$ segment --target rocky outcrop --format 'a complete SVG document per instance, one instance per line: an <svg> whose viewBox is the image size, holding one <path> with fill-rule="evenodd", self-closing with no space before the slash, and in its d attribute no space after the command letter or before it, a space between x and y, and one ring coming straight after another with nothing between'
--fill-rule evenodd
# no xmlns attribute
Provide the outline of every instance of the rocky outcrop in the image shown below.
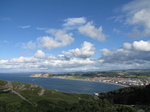
<svg viewBox="0 0 150 112"><path fill-rule="evenodd" d="M48 78L53 76L55 74L49 73L35 73L37 74L33 74L29 77L41 77Z"/></svg>

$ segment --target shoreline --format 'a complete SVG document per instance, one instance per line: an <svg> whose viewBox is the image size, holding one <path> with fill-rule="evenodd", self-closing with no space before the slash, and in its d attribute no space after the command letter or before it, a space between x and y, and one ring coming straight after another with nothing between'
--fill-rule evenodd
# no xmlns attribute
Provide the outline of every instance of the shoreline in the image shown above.
<svg viewBox="0 0 150 112"><path fill-rule="evenodd" d="M103 83L116 85L126 87L130 87L130 86L122 84L115 83L111 82L107 82L99 81L85 80L83 79L84 82L85 81L98 82ZM72 79L75 80L82 80L82 79Z"/></svg>
<svg viewBox="0 0 150 112"><path fill-rule="evenodd" d="M97 81L93 80L81 79L70 78L66 78L62 77L64 78L56 77L36 77L39 78L50 78L61 79L74 80L84 81L97 82L109 84L116 85L124 87L131 87L128 85L117 83L109 82ZM31 76L30 75L30 77L31 77Z"/></svg>
<svg viewBox="0 0 150 112"><path fill-rule="evenodd" d="M90 80L82 79L77 79L65 78L59 78L59 77L56 79L61 79L74 80L84 81L97 82L109 84L116 85L124 87L131 87L128 85L122 84L110 82L97 81ZM54 77L49 77L52 78ZM55 76L54 78L56 78Z"/></svg>

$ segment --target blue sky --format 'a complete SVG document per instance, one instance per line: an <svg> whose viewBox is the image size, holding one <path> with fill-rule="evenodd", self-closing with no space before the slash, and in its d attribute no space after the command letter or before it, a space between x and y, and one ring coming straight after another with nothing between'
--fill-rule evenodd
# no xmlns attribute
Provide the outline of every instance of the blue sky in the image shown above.
<svg viewBox="0 0 150 112"><path fill-rule="evenodd" d="M110 0L87 0L1 0L0 3L0 71L3 72L61 72L84 71L97 71L131 69L150 69L150 7L150 0Z"/></svg>

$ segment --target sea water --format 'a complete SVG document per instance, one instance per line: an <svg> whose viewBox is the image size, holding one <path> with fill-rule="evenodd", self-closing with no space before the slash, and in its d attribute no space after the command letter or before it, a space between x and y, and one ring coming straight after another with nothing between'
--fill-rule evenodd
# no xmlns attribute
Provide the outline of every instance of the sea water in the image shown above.
<svg viewBox="0 0 150 112"><path fill-rule="evenodd" d="M97 93L106 92L123 88L123 86L111 84L100 82L89 81L79 80L62 79L54 78L40 78L30 77L31 73L0 73L0 80L4 80L15 81L25 83L35 84L40 86L46 89L54 89L63 92L75 93L80 94L92 94Z"/></svg>

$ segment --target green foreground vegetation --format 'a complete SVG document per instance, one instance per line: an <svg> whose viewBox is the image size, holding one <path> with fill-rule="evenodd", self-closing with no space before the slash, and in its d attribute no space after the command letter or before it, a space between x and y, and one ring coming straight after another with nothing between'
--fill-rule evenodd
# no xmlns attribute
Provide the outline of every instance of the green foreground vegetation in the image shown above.
<svg viewBox="0 0 150 112"><path fill-rule="evenodd" d="M150 112L150 85L137 87L130 87L124 88L117 90L104 93L100 93L96 95L81 94L77 94L69 93L59 92L55 90L47 90L42 88L42 87L35 85L9 81L0 80L0 112L136 112L141 111L141 109L145 112Z"/></svg>

